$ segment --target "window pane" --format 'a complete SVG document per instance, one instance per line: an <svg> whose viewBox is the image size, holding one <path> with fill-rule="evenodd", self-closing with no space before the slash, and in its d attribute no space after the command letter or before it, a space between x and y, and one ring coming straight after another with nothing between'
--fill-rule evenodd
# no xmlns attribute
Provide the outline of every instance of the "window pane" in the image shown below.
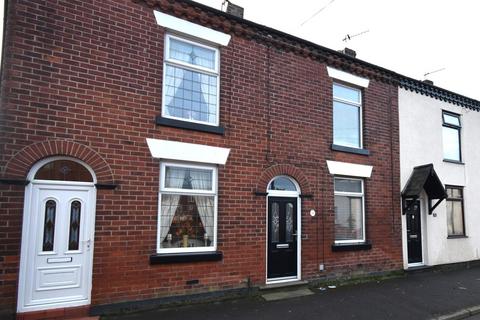
<svg viewBox="0 0 480 320"><path fill-rule="evenodd" d="M450 114L443 113L444 121L445 123L453 125L460 126L460 121L459 116L450 115Z"/></svg>
<svg viewBox="0 0 480 320"><path fill-rule="evenodd" d="M81 203L78 201L73 201L71 205L70 220L69 239L68 250L78 250L79 248L80 223L81 207Z"/></svg>
<svg viewBox="0 0 480 320"><path fill-rule="evenodd" d="M213 246L214 234L214 196L199 196L177 195L162 194L160 218L161 227L160 228L160 242L162 248L173 248L204 247Z"/></svg>
<svg viewBox="0 0 480 320"><path fill-rule="evenodd" d="M289 191L297 191L297 189L293 182L288 179L289 178L282 177L278 177L273 180L270 184L268 188L268 190L272 190Z"/></svg>
<svg viewBox="0 0 480 320"><path fill-rule="evenodd" d="M215 69L215 57L216 51L211 49L206 48L185 42L176 39L170 38L169 57L173 59L199 66L211 69Z"/></svg>
<svg viewBox="0 0 480 320"><path fill-rule="evenodd" d="M334 83L333 88L333 94L334 98L339 98L343 100L346 100L354 102L360 104L361 102L361 95L360 90L343 86Z"/></svg>
<svg viewBox="0 0 480 320"><path fill-rule="evenodd" d="M279 204L273 201L272 205L272 209L271 228L271 241L275 243L275 242L279 242Z"/></svg>
<svg viewBox="0 0 480 320"><path fill-rule="evenodd" d="M49 180L74 181L93 182L93 179L90 173L85 167L78 163L74 161L68 160L57 160L48 163L41 167L37 172L34 179Z"/></svg>
<svg viewBox="0 0 480 320"><path fill-rule="evenodd" d="M448 231L448 235L464 235L463 222L463 218L462 201L448 201L448 199L446 203L447 209L447 219Z"/></svg>
<svg viewBox="0 0 480 320"><path fill-rule="evenodd" d="M165 188L185 189L190 190L199 190L212 191L213 187L212 181L213 171L208 169L185 168L183 167L166 166L165 171Z"/></svg>
<svg viewBox="0 0 480 320"><path fill-rule="evenodd" d="M459 130L454 128L443 127L443 147L444 159L460 161L461 159L460 155L460 151Z"/></svg>
<svg viewBox="0 0 480 320"><path fill-rule="evenodd" d="M362 198L358 197L335 196L335 240L363 240L363 229Z"/></svg>
<svg viewBox="0 0 480 320"><path fill-rule="evenodd" d="M46 201L45 208L44 231L43 238L43 242L42 251L46 252L47 251L53 251L54 245L55 220L56 216L56 202L52 200Z"/></svg>
<svg viewBox="0 0 480 320"><path fill-rule="evenodd" d="M462 199L463 190L460 188L453 188L450 187L446 188L448 198L453 198Z"/></svg>
<svg viewBox="0 0 480 320"><path fill-rule="evenodd" d="M165 92L165 99L166 115L186 119L211 123L215 123L217 118L217 75L208 75L174 66L166 65L166 72L164 88Z"/></svg>
<svg viewBox="0 0 480 320"><path fill-rule="evenodd" d="M334 182L335 184L335 191L342 192L347 192L362 193L362 181L360 180L344 179L339 178L335 178Z"/></svg>
<svg viewBox="0 0 480 320"><path fill-rule="evenodd" d="M360 122L359 115L360 111L359 107L346 104L340 102L334 101L333 115L334 127L334 144L345 146L360 148Z"/></svg>

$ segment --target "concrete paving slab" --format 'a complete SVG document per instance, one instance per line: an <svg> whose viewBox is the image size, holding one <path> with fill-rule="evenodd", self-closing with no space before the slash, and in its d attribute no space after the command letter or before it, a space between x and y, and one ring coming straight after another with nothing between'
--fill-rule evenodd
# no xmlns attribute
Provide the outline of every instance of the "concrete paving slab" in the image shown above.
<svg viewBox="0 0 480 320"><path fill-rule="evenodd" d="M315 294L311 290L307 289L296 289L298 290L293 290L276 292L264 294L262 294L262 298L266 300L267 301L274 301L288 299L296 298Z"/></svg>

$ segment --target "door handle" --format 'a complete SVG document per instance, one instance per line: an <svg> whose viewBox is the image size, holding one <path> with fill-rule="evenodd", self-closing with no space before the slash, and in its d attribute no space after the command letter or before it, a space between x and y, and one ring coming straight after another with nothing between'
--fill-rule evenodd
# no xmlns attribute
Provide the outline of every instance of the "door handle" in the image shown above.
<svg viewBox="0 0 480 320"><path fill-rule="evenodd" d="M83 242L86 248L86 250L90 250L91 246L91 239L87 239L89 240L84 240Z"/></svg>

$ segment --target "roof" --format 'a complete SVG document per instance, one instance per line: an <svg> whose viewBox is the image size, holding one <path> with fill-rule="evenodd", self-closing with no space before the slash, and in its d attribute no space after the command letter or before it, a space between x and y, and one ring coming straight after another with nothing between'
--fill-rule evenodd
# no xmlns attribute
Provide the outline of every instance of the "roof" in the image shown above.
<svg viewBox="0 0 480 320"><path fill-rule="evenodd" d="M153 0L132 0L136 2L144 2L151 7L159 7L162 11L169 12L177 16L182 16L192 21L196 21L202 24L210 24L214 29L218 29L265 43L270 44L301 55L313 57L331 66L363 76L380 81L392 84L414 92L480 112L480 101L462 95L400 74L390 70L356 58L272 28L250 21L190 0L176 0L174 5L171 1ZM187 7L198 9L193 12ZM221 21L213 21L218 17Z"/></svg>
<svg viewBox="0 0 480 320"><path fill-rule="evenodd" d="M430 199L445 199L447 196L445 189L434 169L433 164L429 164L420 166L414 168L412 173L404 188L402 192L402 198L417 198L424 189Z"/></svg>

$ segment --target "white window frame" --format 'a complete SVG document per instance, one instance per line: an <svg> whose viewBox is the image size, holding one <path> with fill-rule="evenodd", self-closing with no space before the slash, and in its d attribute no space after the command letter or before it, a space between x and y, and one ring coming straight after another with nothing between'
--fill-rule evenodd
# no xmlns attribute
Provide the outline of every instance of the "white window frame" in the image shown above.
<svg viewBox="0 0 480 320"><path fill-rule="evenodd" d="M218 201L217 176L218 178L217 166L213 166L201 165L190 163L166 162L161 162L160 179L160 184L158 209L157 232L157 253L161 254L172 253L182 253L207 252L216 251L217 245L217 223ZM160 229L161 231L161 214L162 194L189 195L197 195L214 196L214 232L211 246L207 247L168 248L161 248ZM187 168L195 169L210 170L212 171L212 190L191 190L187 189L165 188L165 171L168 166Z"/></svg>
<svg viewBox="0 0 480 320"><path fill-rule="evenodd" d="M162 91L162 117L172 119L189 122L212 126L219 126L219 115L220 107L219 109L220 99L219 95L220 93L220 75L219 70L220 52L218 48L192 39L187 37L182 37L169 33L165 33L163 74ZM214 123L211 123L207 121L202 121L172 116L166 114L166 107L165 103L166 99L166 92L165 88L166 80L166 73L167 65L202 73L207 74L212 76L216 76L217 80L216 105L216 119ZM200 66L192 65L192 64L170 58L169 56L170 40L173 39L211 50L215 51L215 57L214 68L212 69Z"/></svg>
<svg viewBox="0 0 480 320"><path fill-rule="evenodd" d="M332 85L332 116L334 116L334 105L333 105L335 101L343 103L352 106L359 108L359 146L353 146L340 144L335 142L335 124L333 121L333 144L350 148L359 149L363 149L363 93L361 89L357 87L350 85L341 83L334 81ZM333 86L338 86L357 91L359 92L360 103L349 100L344 99L337 97L333 94Z"/></svg>
<svg viewBox="0 0 480 320"><path fill-rule="evenodd" d="M334 176L334 196L347 196L361 198L362 200L362 239L348 240L336 240L336 234L334 234L335 244L348 244L361 243L365 243L366 239L366 232L365 225L366 227L365 210L365 198L364 183L364 179L355 178L344 176ZM343 192L335 190L335 180L338 179L348 180L361 181L361 193L355 192ZM335 218L336 220L336 212L334 212ZM335 225L334 228L335 231Z"/></svg>

